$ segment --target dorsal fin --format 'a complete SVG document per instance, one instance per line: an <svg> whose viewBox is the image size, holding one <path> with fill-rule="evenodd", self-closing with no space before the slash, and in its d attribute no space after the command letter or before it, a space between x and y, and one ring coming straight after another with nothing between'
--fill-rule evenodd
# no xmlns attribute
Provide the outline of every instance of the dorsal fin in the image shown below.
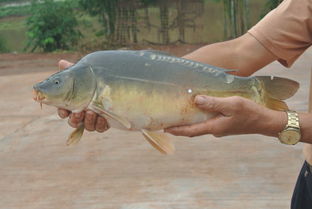
<svg viewBox="0 0 312 209"><path fill-rule="evenodd" d="M145 52L157 54L161 55L170 56L174 56L170 54L170 53L158 50L141 50L138 52Z"/></svg>

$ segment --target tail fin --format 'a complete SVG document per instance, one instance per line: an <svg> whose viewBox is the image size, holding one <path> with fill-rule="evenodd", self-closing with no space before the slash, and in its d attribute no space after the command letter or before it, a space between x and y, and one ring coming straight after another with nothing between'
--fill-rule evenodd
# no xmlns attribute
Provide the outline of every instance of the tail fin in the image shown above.
<svg viewBox="0 0 312 209"><path fill-rule="evenodd" d="M265 90L265 104L268 108L276 110L287 110L288 108L286 103L282 101L291 97L296 93L299 87L299 83L295 81L285 78L266 76L256 76L257 79L262 82Z"/></svg>

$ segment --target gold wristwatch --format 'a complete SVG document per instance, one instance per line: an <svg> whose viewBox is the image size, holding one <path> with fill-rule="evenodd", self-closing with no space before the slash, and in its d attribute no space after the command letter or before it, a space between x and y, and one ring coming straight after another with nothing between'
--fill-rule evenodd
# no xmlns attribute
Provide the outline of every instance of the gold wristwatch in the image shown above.
<svg viewBox="0 0 312 209"><path fill-rule="evenodd" d="M290 145L294 145L298 143L299 142L301 138L301 134L299 122L299 117L297 112L293 111L286 111L288 119L288 122L284 130L279 133L279 138L280 142L286 144Z"/></svg>

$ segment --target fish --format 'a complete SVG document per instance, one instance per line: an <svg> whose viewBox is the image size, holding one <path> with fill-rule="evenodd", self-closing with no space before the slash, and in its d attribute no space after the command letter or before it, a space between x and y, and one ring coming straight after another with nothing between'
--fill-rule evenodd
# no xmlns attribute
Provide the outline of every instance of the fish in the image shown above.
<svg viewBox="0 0 312 209"><path fill-rule="evenodd" d="M292 97L299 87L299 82L285 78L268 76L258 76L242 77L231 74L232 70L225 69L210 65L174 56L164 52L148 50L108 50L104 51L98 51L88 54L82 58L74 65L49 77L33 86L34 99L41 104L50 105L77 113L86 110L92 110L106 119L110 127L128 131L139 131L150 144L163 154L172 154L175 150L171 137L161 130L170 127L199 123L216 116L214 112L205 112L196 107L194 101L195 95L205 95L219 97L241 96L273 110L287 110L288 106L283 100ZM80 124L78 128L71 133L67 141L67 145L79 142L84 130L84 125Z"/></svg>

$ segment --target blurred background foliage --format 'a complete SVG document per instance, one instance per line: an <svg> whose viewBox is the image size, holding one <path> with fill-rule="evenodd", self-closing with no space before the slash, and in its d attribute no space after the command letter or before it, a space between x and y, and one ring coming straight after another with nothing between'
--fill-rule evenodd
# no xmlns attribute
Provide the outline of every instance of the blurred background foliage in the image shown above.
<svg viewBox="0 0 312 209"><path fill-rule="evenodd" d="M31 7L31 11L35 11L31 16L27 18L26 22L27 28L27 36L28 40L27 44L25 48L26 50L30 49L31 52L35 51L37 48L41 49L45 52L51 52L59 49L66 50L70 49L72 46L76 45L78 41L81 37L81 33L77 28L78 22L75 16L74 11L71 6L70 2L67 1L55 3L53 0L49 0L39 1L37 0L32 2Z"/></svg>
<svg viewBox="0 0 312 209"><path fill-rule="evenodd" d="M154 44L158 45L181 44L204 44L231 39L239 36L246 32L250 27L258 22L264 15L277 6L283 0L154 0L43 0L39 1L21 0L0 0L0 52L20 52L24 49L31 51L40 51L47 52L59 50L84 50L89 51L100 49L127 47L135 45L149 45Z"/></svg>
<svg viewBox="0 0 312 209"><path fill-rule="evenodd" d="M8 48L7 47L4 39L2 39L4 38L0 36L0 52L9 52Z"/></svg>

